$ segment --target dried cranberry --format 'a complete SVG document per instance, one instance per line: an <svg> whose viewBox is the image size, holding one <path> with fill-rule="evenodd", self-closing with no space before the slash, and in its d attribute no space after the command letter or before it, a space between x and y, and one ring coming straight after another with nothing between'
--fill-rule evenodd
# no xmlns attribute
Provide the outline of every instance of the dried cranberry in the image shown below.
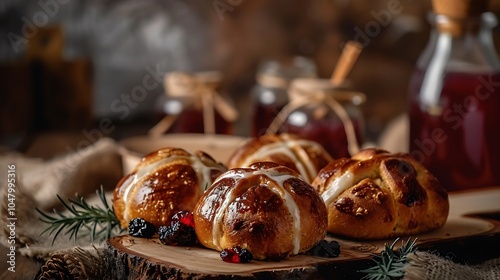
<svg viewBox="0 0 500 280"><path fill-rule="evenodd" d="M129 222L128 229L130 235L135 237L150 238L153 236L156 231L156 227L151 223L142 218L134 218Z"/></svg>
<svg viewBox="0 0 500 280"><path fill-rule="evenodd" d="M239 258L237 253L231 248L229 249L225 249L221 251L220 255L221 259L225 262L235 263L239 263Z"/></svg>
<svg viewBox="0 0 500 280"><path fill-rule="evenodd" d="M177 213L173 215L171 219L173 223L177 221L184 225L194 228L194 218L192 212L186 211L178 211Z"/></svg>
<svg viewBox="0 0 500 280"><path fill-rule="evenodd" d="M221 259L225 262L236 263L247 263L253 260L253 256L250 251L249 251L238 246L234 246L233 248L230 248L222 250L220 254Z"/></svg>
<svg viewBox="0 0 500 280"><path fill-rule="evenodd" d="M236 247L233 247L235 251L238 255L239 257L239 261L242 263L247 263L253 260L253 256L249 250L240 248L239 246L234 246Z"/></svg>

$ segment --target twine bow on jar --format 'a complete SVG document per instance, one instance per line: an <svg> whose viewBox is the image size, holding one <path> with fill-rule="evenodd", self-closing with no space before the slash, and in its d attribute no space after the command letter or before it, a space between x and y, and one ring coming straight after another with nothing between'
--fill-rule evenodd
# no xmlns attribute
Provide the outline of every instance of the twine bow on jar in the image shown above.
<svg viewBox="0 0 500 280"><path fill-rule="evenodd" d="M219 86L222 78L219 72L213 71L211 72L202 72L191 74L180 72L172 72L166 75L164 79L165 94L169 97L174 98L182 98L186 99L185 107L200 103L203 115L204 134L216 134L216 128L215 112L219 113L223 119L230 123L235 121L238 116L237 110L216 91ZM161 135L171 127L180 114L175 115L167 115L149 131L149 135L156 137Z"/></svg>
<svg viewBox="0 0 500 280"><path fill-rule="evenodd" d="M348 113L341 102L350 102L356 105L363 103L366 98L364 94L359 92L338 88L331 80L313 79L295 79L292 83L288 93L290 101L277 115L267 129L266 134L276 134L292 112L303 106L310 104L324 104L333 110L334 113L338 116L344 127L347 138L348 152L353 155L359 152L360 148L357 139L353 123ZM321 112L321 106L313 114L323 115L327 112Z"/></svg>
<svg viewBox="0 0 500 280"><path fill-rule="evenodd" d="M256 77L257 83L262 86L268 88L276 88L285 90L288 88L289 82L284 78L277 75L276 75L265 73L261 74L258 74Z"/></svg>

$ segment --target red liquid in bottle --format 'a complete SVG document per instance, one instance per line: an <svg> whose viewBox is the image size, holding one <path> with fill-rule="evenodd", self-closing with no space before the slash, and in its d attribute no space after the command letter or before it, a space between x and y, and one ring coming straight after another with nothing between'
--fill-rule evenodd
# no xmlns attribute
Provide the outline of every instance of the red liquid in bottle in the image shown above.
<svg viewBox="0 0 500 280"><path fill-rule="evenodd" d="M410 154L417 160L421 161L439 180L448 191L489 186L500 186L500 74L449 73L444 77L443 86L440 99L441 113L433 116L421 107L419 97L420 87L423 77L423 72L417 72L411 84L410 125Z"/></svg>
<svg viewBox="0 0 500 280"><path fill-rule="evenodd" d="M300 137L314 141L322 145L329 153L333 158L350 157L347 138L344 126L340 120L332 121L332 119L325 118L319 119L310 118L303 126L294 125L289 122L285 122L282 127L281 131L299 135ZM362 140L361 133L360 124L358 120L354 119L352 121L358 143Z"/></svg>
<svg viewBox="0 0 500 280"><path fill-rule="evenodd" d="M204 127L203 112L199 109L192 107L183 109L178 115L176 119L169 129L168 129L167 133L204 133ZM215 122L215 126L216 134L232 134L232 125L228 122L218 113L214 111ZM162 117L166 116L164 113Z"/></svg>
<svg viewBox="0 0 500 280"><path fill-rule="evenodd" d="M253 112L252 129L252 136L257 137L261 136L265 134L267 129L274 119L278 113L282 110L285 105L279 106L273 104L269 105L259 104L255 106L255 111Z"/></svg>

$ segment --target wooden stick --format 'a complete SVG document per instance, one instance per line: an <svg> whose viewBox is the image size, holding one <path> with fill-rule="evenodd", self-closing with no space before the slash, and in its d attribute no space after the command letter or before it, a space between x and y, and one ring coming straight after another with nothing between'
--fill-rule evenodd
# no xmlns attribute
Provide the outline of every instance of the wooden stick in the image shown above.
<svg viewBox="0 0 500 280"><path fill-rule="evenodd" d="M171 126L175 120L176 120L177 116L167 115L169 116L166 116L152 128L148 131L148 134L152 137L158 137L164 134Z"/></svg>
<svg viewBox="0 0 500 280"><path fill-rule="evenodd" d="M358 42L354 41L350 41L346 43L346 44L342 52L338 62L332 74L331 79L334 84L338 85L342 84L349 73L351 69L355 63L362 49L362 45Z"/></svg>

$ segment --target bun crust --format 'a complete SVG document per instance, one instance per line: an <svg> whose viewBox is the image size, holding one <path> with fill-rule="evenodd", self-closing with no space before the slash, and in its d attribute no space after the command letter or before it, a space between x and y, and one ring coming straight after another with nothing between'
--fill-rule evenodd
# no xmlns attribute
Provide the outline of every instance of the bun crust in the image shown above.
<svg viewBox="0 0 500 280"><path fill-rule="evenodd" d="M199 151L192 154L180 148L164 148L144 156L132 173L122 178L114 190L114 210L123 228L127 228L130 220L140 217L152 223L157 227L168 223L173 214L180 210L192 211L194 207L206 188L214 181L216 177L227 170L225 166L216 162L211 156Z"/></svg>
<svg viewBox="0 0 500 280"><path fill-rule="evenodd" d="M447 219L449 208L448 194L434 176L418 162L414 160L407 154L391 154L386 151L378 149L366 149L355 155L351 159L343 158L333 161L321 170L312 184L322 196L328 210L328 231L337 234L359 239L382 239L421 233L442 227Z"/></svg>
<svg viewBox="0 0 500 280"><path fill-rule="evenodd" d="M232 169L221 175L205 193L196 206L194 212L195 230L199 241L204 246L218 251L235 246L240 246L249 250L255 259L264 260L276 260L307 251L326 236L327 216L326 208L318 193L295 172L289 168L269 162L251 164L249 168L238 168Z"/></svg>
<svg viewBox="0 0 500 280"><path fill-rule="evenodd" d="M292 169L300 174L307 182L311 183L321 168L322 168L332 160L331 155L319 144L313 141L303 139L295 135L283 133L278 135L266 135L256 138L252 138L234 152L227 163L228 168L247 167L256 162L263 162L267 161L274 162Z"/></svg>

